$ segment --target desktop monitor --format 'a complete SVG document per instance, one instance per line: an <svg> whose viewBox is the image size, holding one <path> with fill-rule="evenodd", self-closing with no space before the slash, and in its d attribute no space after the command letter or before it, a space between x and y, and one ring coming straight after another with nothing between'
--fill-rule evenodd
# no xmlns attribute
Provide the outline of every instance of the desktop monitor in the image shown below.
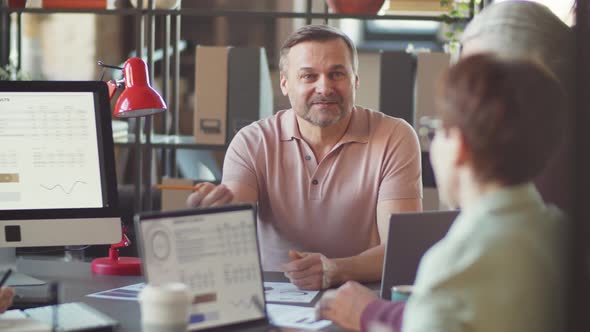
<svg viewBox="0 0 590 332"><path fill-rule="evenodd" d="M0 248L4 248L0 254L0 271L15 266L15 247L50 246L117 243L122 239L121 222L118 204L109 98L106 84L100 81L92 82L21 81L17 82L0 81ZM12 285L32 283L14 278L8 282Z"/></svg>

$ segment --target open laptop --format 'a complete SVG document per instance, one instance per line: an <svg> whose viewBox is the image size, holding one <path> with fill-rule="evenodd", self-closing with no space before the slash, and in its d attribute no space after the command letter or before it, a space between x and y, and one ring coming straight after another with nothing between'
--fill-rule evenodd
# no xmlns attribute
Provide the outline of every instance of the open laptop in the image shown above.
<svg viewBox="0 0 590 332"><path fill-rule="evenodd" d="M433 245L444 237L459 212L457 209L450 211L432 211L416 213L408 213L392 214L390 218L389 231L385 254L380 296L384 299L391 299L391 287L397 285L410 285L414 283L418 266L423 254Z"/></svg>
<svg viewBox="0 0 590 332"><path fill-rule="evenodd" d="M255 222L255 214L253 205L235 205L229 206L166 212L153 212L136 215L135 226L146 279L150 284L161 284L169 282L181 282L187 284L194 295L189 327L193 331L268 331L271 327L265 308L264 290Z"/></svg>

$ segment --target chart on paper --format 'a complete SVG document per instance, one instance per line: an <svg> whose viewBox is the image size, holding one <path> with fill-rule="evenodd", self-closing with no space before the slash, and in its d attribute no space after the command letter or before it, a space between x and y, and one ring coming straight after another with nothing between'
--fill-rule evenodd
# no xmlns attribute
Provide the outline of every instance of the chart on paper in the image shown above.
<svg viewBox="0 0 590 332"><path fill-rule="evenodd" d="M75 208L102 207L100 163L98 152L98 130L95 125L94 98L93 93L81 92L56 92L52 93L0 92L2 103L0 110L0 144L3 148L0 152L0 210L16 209Z"/></svg>
<svg viewBox="0 0 590 332"><path fill-rule="evenodd" d="M264 282L264 288L266 301L271 302L299 303L311 303L315 297L319 294L319 291L301 290L291 283L279 282Z"/></svg>

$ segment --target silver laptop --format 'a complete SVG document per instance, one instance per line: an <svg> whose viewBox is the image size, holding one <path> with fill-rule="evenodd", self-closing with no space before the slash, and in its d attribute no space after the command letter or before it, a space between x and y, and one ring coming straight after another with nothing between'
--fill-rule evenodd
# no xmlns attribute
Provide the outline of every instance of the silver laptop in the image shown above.
<svg viewBox="0 0 590 332"><path fill-rule="evenodd" d="M269 329L270 325L266 312L263 283L256 229L254 209L252 205L237 205L232 206L165 212L156 212L140 214L135 217L135 226L146 279L149 283L158 284L169 282L181 282L187 284L194 295L189 327L193 331L233 330L264 331Z"/></svg>
<svg viewBox="0 0 590 332"><path fill-rule="evenodd" d="M459 212L457 209L452 211L432 211L416 213L408 213L392 214L390 218L389 231L385 255L381 286L381 298L386 299L391 299L391 287L397 285L410 285L414 283L418 266L423 254L433 245L444 237Z"/></svg>

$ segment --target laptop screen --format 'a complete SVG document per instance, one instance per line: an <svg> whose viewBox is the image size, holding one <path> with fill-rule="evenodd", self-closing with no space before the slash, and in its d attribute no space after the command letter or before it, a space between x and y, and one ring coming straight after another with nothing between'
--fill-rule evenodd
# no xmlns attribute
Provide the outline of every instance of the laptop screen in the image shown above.
<svg viewBox="0 0 590 332"><path fill-rule="evenodd" d="M384 265L382 277L381 293L381 297L388 300L391 299L391 287L399 285L409 285L413 284L420 261L426 251L445 236L459 212L457 209L452 211L430 211L414 213L402 213L392 214L390 218L389 231L384 260Z"/></svg>
<svg viewBox="0 0 590 332"><path fill-rule="evenodd" d="M136 217L136 227L142 255L144 273L148 283L156 285L171 282L182 282L189 286L194 295L189 328L193 331L265 319L264 294L253 207L249 205L236 206L144 214Z"/></svg>

